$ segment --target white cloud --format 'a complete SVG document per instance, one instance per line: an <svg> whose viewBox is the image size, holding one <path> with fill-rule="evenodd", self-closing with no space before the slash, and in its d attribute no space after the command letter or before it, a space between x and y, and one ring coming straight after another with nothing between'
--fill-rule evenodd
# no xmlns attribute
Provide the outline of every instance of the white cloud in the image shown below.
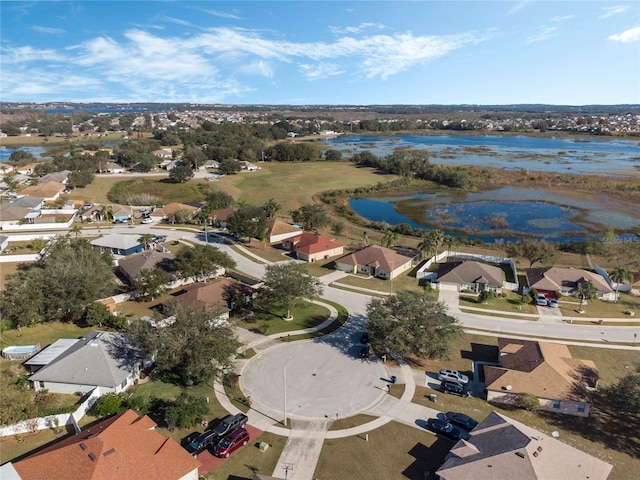
<svg viewBox="0 0 640 480"><path fill-rule="evenodd" d="M506 14L506 16L510 16L516 13L525 7L529 4L531 0L523 0L523 1L516 3Z"/></svg>
<svg viewBox="0 0 640 480"><path fill-rule="evenodd" d="M59 28L47 27L36 25L32 25L31 28L33 30L42 33L50 34L59 35L66 33L66 30Z"/></svg>
<svg viewBox="0 0 640 480"><path fill-rule="evenodd" d="M576 15L567 15L565 16L555 16L550 19L550 21L555 22L563 22L565 21L576 17Z"/></svg>
<svg viewBox="0 0 640 480"><path fill-rule="evenodd" d="M300 64L299 69L306 78L310 80L318 80L343 74L347 70L335 64L325 63L321 63L319 64Z"/></svg>
<svg viewBox="0 0 640 480"><path fill-rule="evenodd" d="M556 27L544 27L541 32L535 35L529 36L526 40L526 45L546 40L553 37L557 36L557 32L558 28Z"/></svg>
<svg viewBox="0 0 640 480"><path fill-rule="evenodd" d="M295 64L308 81L348 74L353 77L379 78L384 79L467 46L484 40L483 36L473 33L445 36L417 36L410 33L392 35L344 36L332 42L293 42L269 38L266 33L243 29L215 28L182 36L161 36L160 32L137 28L124 32L124 39L101 36L58 50L39 50L28 46L16 48L2 47L2 65L15 64L25 71L41 71L64 72L71 78L83 77L87 87L80 88L85 98L107 98L111 91L122 91L122 101L158 100L169 101L222 101L225 96L242 94L252 89L241 80L253 75L275 80L278 63ZM55 85L61 86L60 80L52 81L34 73L27 83L34 92L53 93ZM14 83L8 90L13 98L22 97L33 98L22 88ZM91 79L95 79L95 86L90 87ZM78 95L70 89L69 94Z"/></svg>
<svg viewBox="0 0 640 480"><path fill-rule="evenodd" d="M606 12L598 17L600 19L605 19L610 17L616 15L624 13L630 9L630 6L626 5L616 5L618 6L605 7L602 9Z"/></svg>
<svg viewBox="0 0 640 480"><path fill-rule="evenodd" d="M274 78L274 71L267 61L259 60L259 61L251 62L240 67L239 71L244 74L248 75L261 76L267 78Z"/></svg>
<svg viewBox="0 0 640 480"><path fill-rule="evenodd" d="M165 16L161 19L163 20L172 23L184 26L193 27L195 26L191 23L191 22L177 18L169 16Z"/></svg>
<svg viewBox="0 0 640 480"><path fill-rule="evenodd" d="M356 26L341 27L329 26L330 32L337 35L348 34L355 34L362 33L364 30L369 29L383 30L386 27L382 24L376 23L361 23L360 25Z"/></svg>
<svg viewBox="0 0 640 480"><path fill-rule="evenodd" d="M625 43L634 42L640 41L640 26L638 26L627 30L619 34L615 34L608 37L610 40L617 41Z"/></svg>
<svg viewBox="0 0 640 480"><path fill-rule="evenodd" d="M216 10L204 9L197 9L199 10L210 15L222 18L233 19L239 20L242 18L238 16L230 13L229 13Z"/></svg>

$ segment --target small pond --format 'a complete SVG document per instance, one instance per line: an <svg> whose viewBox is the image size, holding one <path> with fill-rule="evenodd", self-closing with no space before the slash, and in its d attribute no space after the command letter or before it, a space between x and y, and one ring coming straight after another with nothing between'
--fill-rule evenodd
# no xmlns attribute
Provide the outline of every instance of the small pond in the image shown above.
<svg viewBox="0 0 640 480"><path fill-rule="evenodd" d="M599 234L612 227L617 233L640 228L640 207L625 211L616 211L609 202L600 202L596 200L579 200L548 192L532 189L519 189L512 187L505 187L494 190L474 193L468 192L446 192L415 195L405 197L367 198L350 199L349 205L358 215L371 221L385 222L391 225L406 223L417 228L438 228L448 233L457 233L491 242L497 239L511 240L520 235L531 235L553 241L579 240L594 234Z"/></svg>
<svg viewBox="0 0 640 480"><path fill-rule="evenodd" d="M32 153L36 159L42 158L46 158L47 147L37 146L23 146L12 148L13 147L0 146L0 162L8 161L12 153L17 150L23 150Z"/></svg>

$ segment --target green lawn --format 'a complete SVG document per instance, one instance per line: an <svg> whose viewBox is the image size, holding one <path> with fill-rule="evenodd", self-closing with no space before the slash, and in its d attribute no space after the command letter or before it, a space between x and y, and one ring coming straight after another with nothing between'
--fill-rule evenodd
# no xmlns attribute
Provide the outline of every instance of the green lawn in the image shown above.
<svg viewBox="0 0 640 480"><path fill-rule="evenodd" d="M176 184L171 182L166 178L153 177L151 178L139 178L122 180L114 184L108 193L108 197L113 203L127 204L126 198L136 198L140 195L147 195L155 199L155 203L166 204L177 202L179 203L198 202L203 200L203 196L198 183L190 182Z"/></svg>
<svg viewBox="0 0 640 480"><path fill-rule="evenodd" d="M0 336L0 346L3 348L9 345L24 345L39 344L43 348L57 340L63 338L79 338L94 329L92 328L82 328L73 324L57 322L36 325L32 327L24 327L20 329L4 330Z"/></svg>
<svg viewBox="0 0 640 480"><path fill-rule="evenodd" d="M453 444L423 430L394 422L390 422L382 427L368 433L368 442L364 434L345 438L325 440L315 473L314 478L326 480L394 480L415 480L436 479L435 471L443 462L445 456ZM431 473L427 476L423 475L426 471Z"/></svg>
<svg viewBox="0 0 640 480"><path fill-rule="evenodd" d="M465 295L464 293L460 295L460 308L469 307L491 310L498 310L506 312L513 312L525 314L538 314L537 309L532 303L521 303L521 295L515 292L505 291L506 297L499 296L494 298L488 299L486 303L482 303L478 302L478 297L474 295Z"/></svg>
<svg viewBox="0 0 640 480"><path fill-rule="evenodd" d="M323 322L329 317L330 313L328 309L322 306L315 304L306 302L301 306L292 308L290 313L294 316L292 321L285 321L281 318L286 314L286 310L270 312L259 312L248 318L237 322L239 327L254 331L268 335L290 331L294 331L309 328L317 325Z"/></svg>

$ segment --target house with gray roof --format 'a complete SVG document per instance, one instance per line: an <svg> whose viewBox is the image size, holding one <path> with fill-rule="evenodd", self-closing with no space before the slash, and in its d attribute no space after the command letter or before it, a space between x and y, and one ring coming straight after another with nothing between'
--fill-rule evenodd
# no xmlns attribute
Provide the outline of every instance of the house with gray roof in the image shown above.
<svg viewBox="0 0 640 480"><path fill-rule="evenodd" d="M616 297L614 291L603 276L597 273L591 271L578 268L554 267L539 267L526 269L526 274L528 289L524 292L526 293L532 289L549 297L553 297L557 291L564 295L575 295L580 284L587 282L591 282L595 288L597 293L597 297L602 300L615 301Z"/></svg>
<svg viewBox="0 0 640 480"><path fill-rule="evenodd" d="M48 349L54 347L51 353L49 362L28 378L35 391L47 390L53 393L61 393L72 394L77 392L86 393L99 386L103 393L113 392L118 393L124 391L136 381L139 377L142 360L131 342L131 335L123 333L94 331L70 345L58 345L54 344L42 351L43 356L49 355Z"/></svg>
<svg viewBox="0 0 640 480"><path fill-rule="evenodd" d="M439 288L454 289L458 291L467 290L471 290L478 292L485 290L492 291L501 294L504 280L504 273L501 268L481 262L468 260L470 261L463 261L449 262L438 265L438 273L436 281Z"/></svg>
<svg viewBox="0 0 640 480"><path fill-rule="evenodd" d="M28 215L32 213L32 209L24 207L16 206L11 203L0 204L0 226L7 225L15 224L19 224L21 220L25 219Z"/></svg>
<svg viewBox="0 0 640 480"><path fill-rule="evenodd" d="M605 480L612 469L612 465L494 411L483 421L471 431L469 438L458 441L451 450L444 463L436 472L440 480L486 480L507 479L530 480Z"/></svg>
<svg viewBox="0 0 640 480"><path fill-rule="evenodd" d="M137 240L141 237L138 235L114 234L110 234L91 241L90 243L94 248L98 248L103 252L108 250L117 255L127 256L136 253L143 252L143 245Z"/></svg>
<svg viewBox="0 0 640 480"><path fill-rule="evenodd" d="M164 270L171 275L173 271L172 267L175 256L172 252L161 252L154 250L148 250L136 255L132 255L119 261L118 266L119 270L126 279L132 283L142 270L158 267Z"/></svg>
<svg viewBox="0 0 640 480"><path fill-rule="evenodd" d="M50 181L58 182L63 184L67 184L68 176L71 172L69 169L61 171L50 173L43 176L39 178L39 183L46 183Z"/></svg>

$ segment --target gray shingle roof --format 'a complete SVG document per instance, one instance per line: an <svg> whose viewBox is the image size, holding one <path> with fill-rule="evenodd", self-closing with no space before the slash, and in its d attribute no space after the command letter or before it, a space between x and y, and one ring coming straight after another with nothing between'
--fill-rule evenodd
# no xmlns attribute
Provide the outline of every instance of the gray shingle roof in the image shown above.
<svg viewBox="0 0 640 480"><path fill-rule="evenodd" d="M475 261L464 261L444 264L439 266L438 277L438 282L461 284L468 284L472 283L485 284L498 288L503 286L503 271L498 267Z"/></svg>
<svg viewBox="0 0 640 480"><path fill-rule="evenodd" d="M122 333L94 331L81 339L46 366L41 369L29 378L30 381L44 381L58 383L101 386L113 388L119 385L130 375L139 359L137 353L131 345L129 335Z"/></svg>
<svg viewBox="0 0 640 480"><path fill-rule="evenodd" d="M136 246L141 245L138 240L141 236L137 235L110 234L94 240L89 243L94 246L123 250L127 250Z"/></svg>

